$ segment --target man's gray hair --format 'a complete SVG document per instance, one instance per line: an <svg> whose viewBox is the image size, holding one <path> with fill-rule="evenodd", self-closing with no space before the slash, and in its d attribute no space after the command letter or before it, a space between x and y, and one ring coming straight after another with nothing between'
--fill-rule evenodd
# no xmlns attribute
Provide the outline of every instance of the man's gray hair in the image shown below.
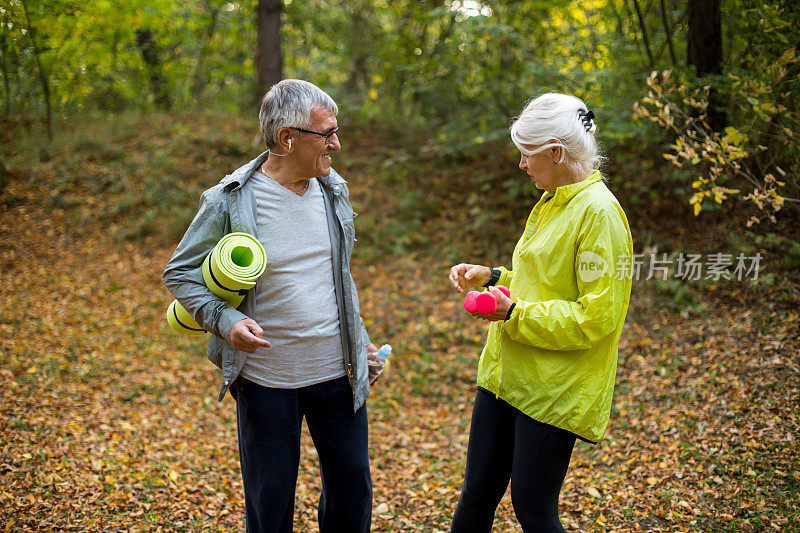
<svg viewBox="0 0 800 533"><path fill-rule="evenodd" d="M311 123L311 113L314 108L322 108L336 115L338 111L338 107L332 98L325 92L313 84L303 80L295 79L285 79L271 87L262 100L259 113L260 130L267 147L272 149L277 143L277 134L280 129L286 127L294 127L308 129Z"/></svg>

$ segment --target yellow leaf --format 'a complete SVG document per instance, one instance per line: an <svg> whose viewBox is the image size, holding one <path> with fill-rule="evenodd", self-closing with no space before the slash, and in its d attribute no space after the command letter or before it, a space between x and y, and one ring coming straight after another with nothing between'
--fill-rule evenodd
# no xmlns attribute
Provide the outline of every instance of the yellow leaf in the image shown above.
<svg viewBox="0 0 800 533"><path fill-rule="evenodd" d="M698 216L701 210L701 205L698 201L698 203L695 203L693 208L695 217L696 216Z"/></svg>
<svg viewBox="0 0 800 533"><path fill-rule="evenodd" d="M593 487L588 487L587 492L588 494L595 498L601 498L601 494L597 489Z"/></svg>
<svg viewBox="0 0 800 533"><path fill-rule="evenodd" d="M5 529L6 531L10 531L15 522L15 520L14 518L10 518L7 523L6 522Z"/></svg>
<svg viewBox="0 0 800 533"><path fill-rule="evenodd" d="M169 472L169 476L170 480L174 482L177 481L178 477L179 477L178 473L174 470L170 470Z"/></svg>
<svg viewBox="0 0 800 533"><path fill-rule="evenodd" d="M369 98L372 100L376 100L378 97L378 93L377 89L373 88L369 90Z"/></svg>

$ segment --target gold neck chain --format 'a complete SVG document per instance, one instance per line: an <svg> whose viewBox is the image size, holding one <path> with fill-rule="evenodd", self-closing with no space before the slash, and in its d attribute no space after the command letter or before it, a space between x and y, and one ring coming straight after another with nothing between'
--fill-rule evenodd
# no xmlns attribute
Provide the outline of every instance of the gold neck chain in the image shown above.
<svg viewBox="0 0 800 533"><path fill-rule="evenodd" d="M308 191L310 183L310 179L305 180L305 185L302 190L298 191L293 190L286 186L279 183L270 176L264 172L260 168L256 171L264 176L285 188L291 192L299 196L302 196Z"/></svg>

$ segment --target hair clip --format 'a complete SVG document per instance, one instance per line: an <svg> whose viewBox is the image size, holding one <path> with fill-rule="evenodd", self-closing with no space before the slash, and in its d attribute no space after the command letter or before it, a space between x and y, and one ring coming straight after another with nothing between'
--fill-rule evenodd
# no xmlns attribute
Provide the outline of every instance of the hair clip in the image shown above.
<svg viewBox="0 0 800 533"><path fill-rule="evenodd" d="M587 132L592 132L594 125L592 121L594 117L593 111L589 110L585 110L581 109L578 113L579 118L583 123L584 127Z"/></svg>

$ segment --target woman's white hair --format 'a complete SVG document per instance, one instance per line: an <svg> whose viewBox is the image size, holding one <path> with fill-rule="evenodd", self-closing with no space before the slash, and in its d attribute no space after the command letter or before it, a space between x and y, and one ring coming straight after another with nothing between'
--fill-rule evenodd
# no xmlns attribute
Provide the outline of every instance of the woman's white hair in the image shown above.
<svg viewBox="0 0 800 533"><path fill-rule="evenodd" d="M335 102L326 92L309 82L297 79L284 79L271 87L262 100L259 113L260 130L267 147L272 149L277 143L277 134L280 129L286 127L294 127L308 129L311 123L311 112L316 108L326 109L334 115L338 114L338 108Z"/></svg>
<svg viewBox="0 0 800 533"><path fill-rule="evenodd" d="M529 101L520 115L510 128L511 138L522 154L529 155L547 147L562 146L562 158L559 163L566 162L573 174L578 174L588 172L598 167L605 160L599 153L598 146L594 136L596 125L585 103L575 96L556 93L546 93Z"/></svg>

